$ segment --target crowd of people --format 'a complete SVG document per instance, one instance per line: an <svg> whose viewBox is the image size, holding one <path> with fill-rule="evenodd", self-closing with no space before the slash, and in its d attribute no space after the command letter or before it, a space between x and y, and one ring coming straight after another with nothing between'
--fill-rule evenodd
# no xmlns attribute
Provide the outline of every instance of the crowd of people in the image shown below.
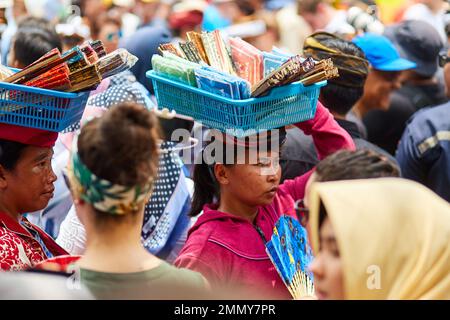
<svg viewBox="0 0 450 320"><path fill-rule="evenodd" d="M315 297L319 299L450 299L450 12L447 0L403 0L390 7L388 1L252 0L51 0L37 1L0 1L1 65L23 69L54 48L63 52L90 39L101 40L109 53L123 47L140 59L130 70L106 79L90 94L82 120L59 133L0 123L0 270L0 298L135 299L289 299L293 298L267 253L265 244L272 236L275 225L283 214L297 219L307 231L314 258L309 268L314 277ZM158 112L154 89L145 72L152 69L151 58L162 44L185 40L187 31L210 31L218 29L228 36L240 37L261 50L278 49L318 60L331 59L340 74L321 89L313 119L256 135L256 140L238 140L205 127L186 117L169 118ZM214 134L231 163L216 155L210 162L205 159L209 144L202 145L199 152L183 147L196 162L188 163L171 135L177 129L187 130L192 136Z"/></svg>

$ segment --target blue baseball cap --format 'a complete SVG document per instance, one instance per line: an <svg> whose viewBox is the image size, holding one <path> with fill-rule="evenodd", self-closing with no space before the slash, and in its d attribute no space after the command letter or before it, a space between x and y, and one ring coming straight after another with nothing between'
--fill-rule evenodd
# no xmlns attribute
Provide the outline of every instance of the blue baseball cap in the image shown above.
<svg viewBox="0 0 450 320"><path fill-rule="evenodd" d="M401 71L416 68L416 63L406 59L401 58L399 53L392 42L387 37L369 33L353 38L353 42L362 49L365 54L368 61L374 69L382 71Z"/></svg>

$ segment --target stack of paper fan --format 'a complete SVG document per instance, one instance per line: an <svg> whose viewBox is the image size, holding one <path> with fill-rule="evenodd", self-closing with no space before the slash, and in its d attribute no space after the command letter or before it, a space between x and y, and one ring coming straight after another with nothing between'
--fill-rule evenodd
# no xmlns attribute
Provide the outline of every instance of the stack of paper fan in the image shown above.
<svg viewBox="0 0 450 320"><path fill-rule="evenodd" d="M77 46L62 54L57 48L52 50L30 65L3 80L5 82L16 84L20 84L32 87L70 92L77 92L93 90L105 78L129 69L139 60L125 49L118 49L107 55L101 41L87 41L81 45Z"/></svg>
<svg viewBox="0 0 450 320"><path fill-rule="evenodd" d="M291 217L287 216L282 216L275 225L273 234L271 240L266 243L266 251L286 286L294 299L299 299L314 296L313 274L307 268L313 259L311 248L308 243L308 239L306 229L302 227L298 221Z"/></svg>

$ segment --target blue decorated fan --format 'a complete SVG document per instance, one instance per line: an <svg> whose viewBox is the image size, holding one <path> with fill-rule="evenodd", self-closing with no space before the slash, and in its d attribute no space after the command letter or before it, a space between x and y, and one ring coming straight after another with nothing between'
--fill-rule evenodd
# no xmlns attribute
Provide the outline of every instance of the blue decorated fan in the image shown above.
<svg viewBox="0 0 450 320"><path fill-rule="evenodd" d="M266 251L271 260L283 281L293 297L295 299L314 296L313 274L307 269L313 258L312 251L308 243L307 231L301 225L298 221L291 217L283 215L278 221L275 226L271 240L266 243Z"/></svg>

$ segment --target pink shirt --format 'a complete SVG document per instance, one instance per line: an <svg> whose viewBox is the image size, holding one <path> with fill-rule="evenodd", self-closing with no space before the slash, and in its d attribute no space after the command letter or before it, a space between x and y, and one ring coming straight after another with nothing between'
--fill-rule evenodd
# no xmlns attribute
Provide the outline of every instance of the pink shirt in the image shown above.
<svg viewBox="0 0 450 320"><path fill-rule="evenodd" d="M304 197L306 184L312 172L312 170L304 175L293 180L286 181L280 187L271 205L261 206L259 209L253 225L247 220L217 210L217 205L205 205L204 212L189 232L187 241L175 263L176 266L187 268L200 272L209 280L213 288L233 284L252 291L266 293L272 298L290 299L290 295L265 251L265 243L254 225L259 227L267 240L271 238L276 221L284 214L295 217L294 202ZM340 149L355 149L353 141L349 135L337 124L333 117L325 107L319 103L316 114L314 119L296 125L307 134L312 135L320 160Z"/></svg>

